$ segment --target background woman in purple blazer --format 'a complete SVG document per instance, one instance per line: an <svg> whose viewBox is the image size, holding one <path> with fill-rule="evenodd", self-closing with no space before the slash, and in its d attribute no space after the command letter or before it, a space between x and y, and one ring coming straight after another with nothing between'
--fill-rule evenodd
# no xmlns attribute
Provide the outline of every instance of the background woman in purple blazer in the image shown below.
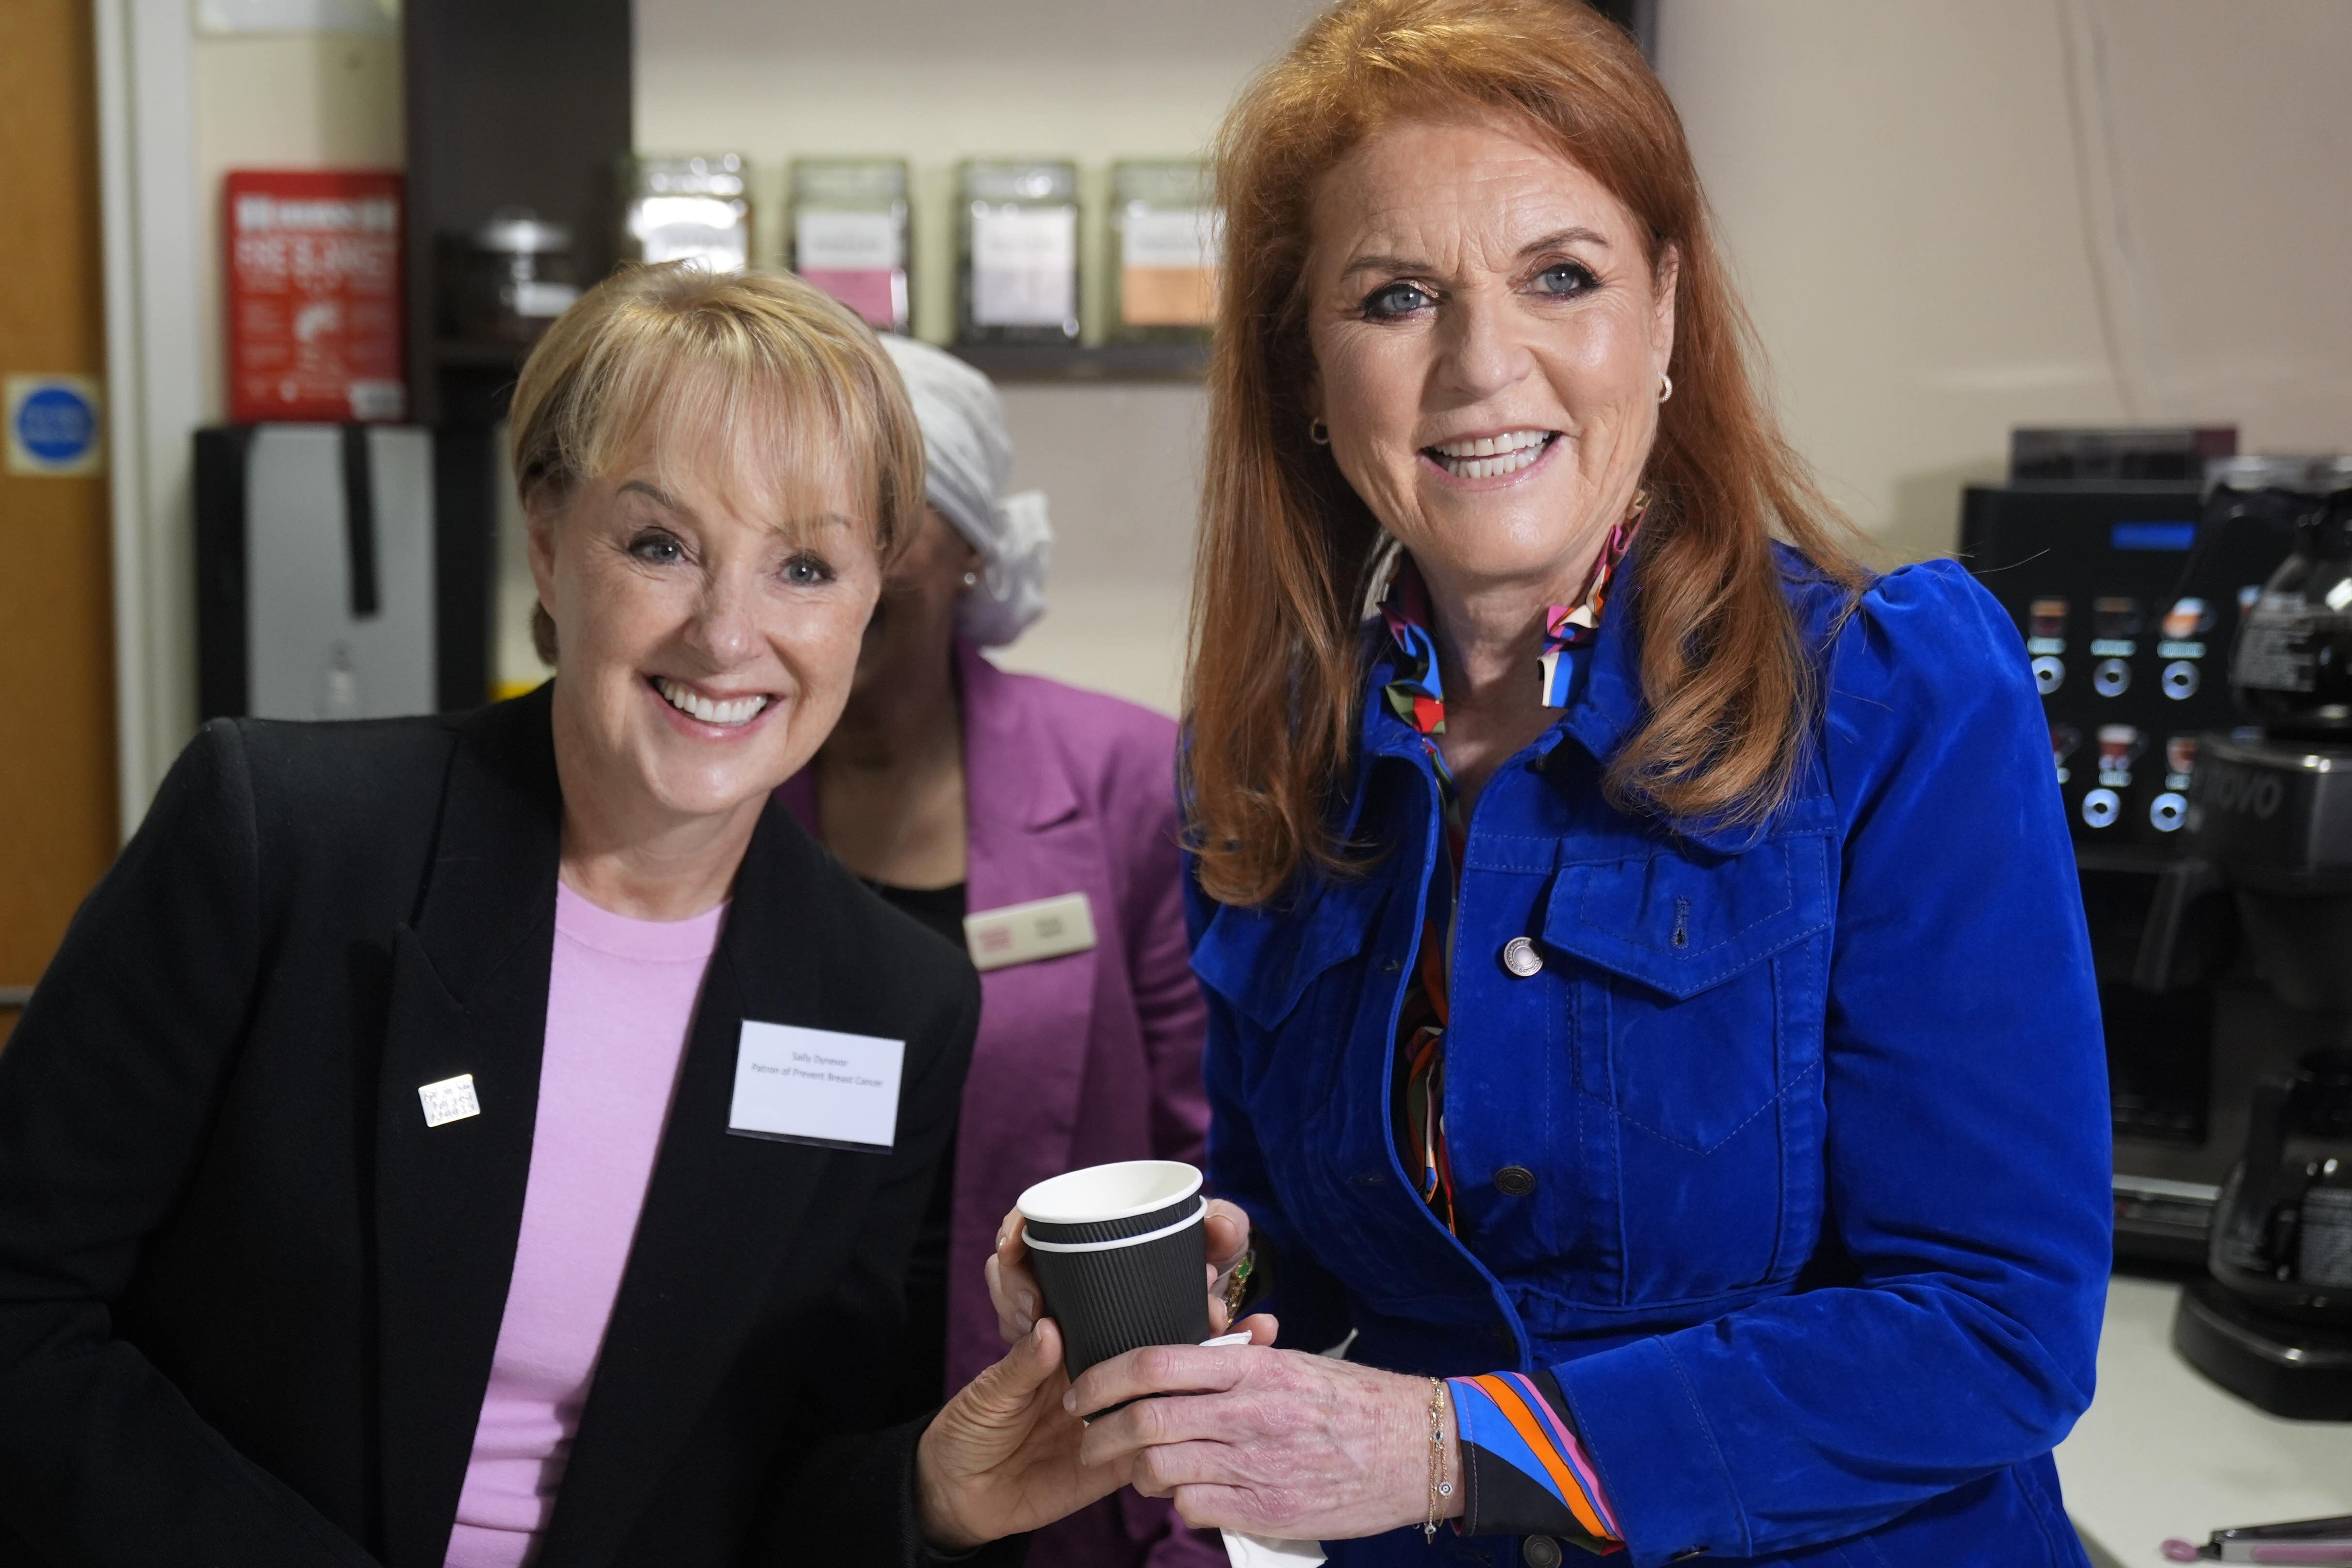
<svg viewBox="0 0 2352 1568"><path fill-rule="evenodd" d="M1208 1110L1199 1072L1205 1014L1187 962L1173 784L1174 723L1160 714L1107 696L997 669L977 649L1010 642L1040 613L1051 534L1042 494L1001 495L1013 458L999 397L983 374L944 353L904 338L884 339L910 394L927 446L929 518L889 576L868 628L847 708L813 763L782 788L783 802L839 858L890 901L966 945L965 916L981 917L969 946L982 971L982 1011L961 1114L907 1277L910 1345L931 1349L904 1367L898 1403L909 1413L929 1407L1003 1353L983 1274L1002 1219L1028 1184L1077 1166L1139 1157L1201 1161ZM1169 1503L1123 1489L1034 1538L1030 1568L1208 1568L1225 1560L1215 1538L1185 1529ZM987 918L1011 906L1083 899L1092 942L1024 958L1039 921ZM1066 905L1056 921L1069 946L1081 924Z"/></svg>

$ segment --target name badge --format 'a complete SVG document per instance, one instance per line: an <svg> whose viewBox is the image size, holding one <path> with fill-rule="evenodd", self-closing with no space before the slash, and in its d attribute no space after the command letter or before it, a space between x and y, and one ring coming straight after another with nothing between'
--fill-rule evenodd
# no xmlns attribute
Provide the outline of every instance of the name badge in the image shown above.
<svg viewBox="0 0 2352 1568"><path fill-rule="evenodd" d="M1079 892L999 908L965 917L964 925L970 959L977 970L984 971L1082 952L1096 946L1096 934L1087 894Z"/></svg>
<svg viewBox="0 0 2352 1568"><path fill-rule="evenodd" d="M748 1020L742 1024L728 1131L734 1134L859 1152L887 1153L893 1149L905 1041Z"/></svg>

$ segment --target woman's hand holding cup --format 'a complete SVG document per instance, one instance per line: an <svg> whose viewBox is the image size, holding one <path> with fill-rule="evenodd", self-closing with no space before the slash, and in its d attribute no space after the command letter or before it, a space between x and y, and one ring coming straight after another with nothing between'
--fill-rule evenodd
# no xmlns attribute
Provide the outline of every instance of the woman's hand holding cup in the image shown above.
<svg viewBox="0 0 2352 1568"><path fill-rule="evenodd" d="M1133 1461L1126 1448L1092 1458L1079 1451L1080 1416L1092 1408L1068 1403L1069 1375L1139 1346L1198 1352L1197 1341L1226 1331L1228 1315L1217 1287L1248 1250L1249 1220L1237 1205L1199 1198L1200 1172L1176 1162L1128 1162L1070 1173L1031 1187L1003 1222L985 1274L1008 1354L950 1402L925 1434L919 1450L919 1505L926 1538L950 1550L1047 1522L1127 1481ZM1254 1346L1272 1346L1276 1321L1261 1313L1244 1321ZM1038 1258L1064 1318L1049 1316ZM1207 1296L1187 1305L1192 1267ZM1033 1253L1026 1227L1039 1226Z"/></svg>
<svg viewBox="0 0 2352 1568"><path fill-rule="evenodd" d="M1131 1484L1144 1495L1170 1497L1188 1525L1306 1541L1351 1539L1423 1522L1430 1507L1430 1381L1299 1352L1259 1347L1148 1347L1087 1369L1064 1398L1070 1412L1107 1411L1086 1426L1078 1452L1085 1464L1131 1469ZM1440 1432L1454 1487L1437 1500L1439 1517L1458 1517L1465 1501L1450 1399L1442 1412Z"/></svg>
<svg viewBox="0 0 2352 1568"><path fill-rule="evenodd" d="M998 1362L961 1390L934 1418L918 1443L916 1487L918 1519L925 1539L937 1548L954 1552L1053 1522L1115 1490L1128 1479L1129 1466L1125 1458L1089 1464L1077 1452L1083 1427L1063 1406L1068 1384L1058 1331L1049 1320L1037 1324Z"/></svg>

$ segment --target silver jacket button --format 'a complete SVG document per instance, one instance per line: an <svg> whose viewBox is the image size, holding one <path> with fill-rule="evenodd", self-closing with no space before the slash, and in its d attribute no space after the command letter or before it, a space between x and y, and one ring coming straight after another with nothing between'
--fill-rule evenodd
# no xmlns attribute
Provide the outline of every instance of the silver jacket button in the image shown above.
<svg viewBox="0 0 2352 1568"><path fill-rule="evenodd" d="M1502 949L1501 961L1505 968L1515 976L1525 978L1538 974L1544 967L1544 961L1535 943L1527 936L1512 938Z"/></svg>

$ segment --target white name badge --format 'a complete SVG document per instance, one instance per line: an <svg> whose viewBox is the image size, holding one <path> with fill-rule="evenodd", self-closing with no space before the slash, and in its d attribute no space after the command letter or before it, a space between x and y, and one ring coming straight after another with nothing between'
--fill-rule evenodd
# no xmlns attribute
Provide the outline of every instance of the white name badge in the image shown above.
<svg viewBox="0 0 2352 1568"><path fill-rule="evenodd" d="M742 1024L728 1131L737 1134L852 1151L887 1153L893 1149L905 1041L748 1020Z"/></svg>
<svg viewBox="0 0 2352 1568"><path fill-rule="evenodd" d="M1078 892L992 910L967 916L964 923L970 959L977 970L984 971L1087 951L1097 943L1087 895Z"/></svg>

